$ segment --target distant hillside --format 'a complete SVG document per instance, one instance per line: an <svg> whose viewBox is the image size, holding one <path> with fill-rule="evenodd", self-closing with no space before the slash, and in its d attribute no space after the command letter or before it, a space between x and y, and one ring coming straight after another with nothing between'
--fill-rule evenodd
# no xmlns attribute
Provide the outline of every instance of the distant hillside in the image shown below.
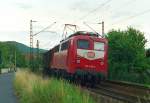
<svg viewBox="0 0 150 103"><path fill-rule="evenodd" d="M4 68L14 68L16 62L16 66L19 67L29 67L30 65L30 52L29 54L30 50L30 47L27 46L21 43L20 43L13 41L8 41L4 42L0 42L0 66ZM36 55L35 55L32 56L34 57L33 61L35 65L33 66L39 66L37 65L42 64L42 54L38 56L40 57L37 59ZM46 51L47 50L40 49L40 53L42 53ZM33 50L33 52L36 54L37 50L35 47Z"/></svg>
<svg viewBox="0 0 150 103"><path fill-rule="evenodd" d="M12 41L8 41L4 43L11 44L16 45L16 46L19 50L21 52L25 54L31 53L30 52L30 47L28 47L28 46L18 42ZM40 53L46 52L48 50L40 49ZM36 53L37 51L37 49L35 48L33 48L33 53Z"/></svg>

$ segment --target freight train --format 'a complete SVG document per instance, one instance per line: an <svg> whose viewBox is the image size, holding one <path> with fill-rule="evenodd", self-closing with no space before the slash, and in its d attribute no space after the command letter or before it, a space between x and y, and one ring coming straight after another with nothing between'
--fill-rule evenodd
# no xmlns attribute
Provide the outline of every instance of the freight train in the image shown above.
<svg viewBox="0 0 150 103"><path fill-rule="evenodd" d="M44 73L47 73L51 75L55 75L59 77L61 76L70 80L75 80L83 82L98 82L102 79L107 77L108 71L108 66L107 62L108 62L107 56L108 52L108 42L106 38L99 37L99 36L97 33L81 31L78 31L60 42L60 43L53 48L46 52L43 57L44 65Z"/></svg>

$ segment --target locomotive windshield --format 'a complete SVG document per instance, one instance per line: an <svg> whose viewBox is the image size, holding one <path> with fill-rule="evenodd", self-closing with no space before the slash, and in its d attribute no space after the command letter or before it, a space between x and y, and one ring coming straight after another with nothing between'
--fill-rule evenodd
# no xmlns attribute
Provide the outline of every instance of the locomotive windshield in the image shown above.
<svg viewBox="0 0 150 103"><path fill-rule="evenodd" d="M89 49L90 44L88 40L80 39L78 40L77 41L77 48L82 49Z"/></svg>
<svg viewBox="0 0 150 103"><path fill-rule="evenodd" d="M94 50L99 50L104 51L104 43L100 42L94 42Z"/></svg>

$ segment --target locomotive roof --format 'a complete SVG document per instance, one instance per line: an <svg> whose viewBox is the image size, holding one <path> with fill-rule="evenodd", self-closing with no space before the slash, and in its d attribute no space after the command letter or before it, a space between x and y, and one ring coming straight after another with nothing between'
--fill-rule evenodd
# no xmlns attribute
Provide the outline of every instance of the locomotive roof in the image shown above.
<svg viewBox="0 0 150 103"><path fill-rule="evenodd" d="M99 34L94 32L80 31L78 31L73 34L62 40L60 42L64 41L74 36L82 35L86 36L90 36L97 37L99 36Z"/></svg>
<svg viewBox="0 0 150 103"><path fill-rule="evenodd" d="M76 32L68 37L68 38L79 35L92 36L98 37L98 33L92 32L82 31L78 31Z"/></svg>

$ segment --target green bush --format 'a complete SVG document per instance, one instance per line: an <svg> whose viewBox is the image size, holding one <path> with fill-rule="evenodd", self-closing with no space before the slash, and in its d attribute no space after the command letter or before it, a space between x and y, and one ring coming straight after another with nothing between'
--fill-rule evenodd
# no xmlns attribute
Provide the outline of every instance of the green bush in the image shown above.
<svg viewBox="0 0 150 103"><path fill-rule="evenodd" d="M109 44L108 54L109 64L109 78L111 79L127 81L139 83L150 84L150 77L147 73L148 70L150 70L150 63L146 57L145 52L145 46L146 40L143 33L138 30L131 28L126 29L128 30L123 31L117 30L119 31L114 30L110 31L107 36Z"/></svg>

